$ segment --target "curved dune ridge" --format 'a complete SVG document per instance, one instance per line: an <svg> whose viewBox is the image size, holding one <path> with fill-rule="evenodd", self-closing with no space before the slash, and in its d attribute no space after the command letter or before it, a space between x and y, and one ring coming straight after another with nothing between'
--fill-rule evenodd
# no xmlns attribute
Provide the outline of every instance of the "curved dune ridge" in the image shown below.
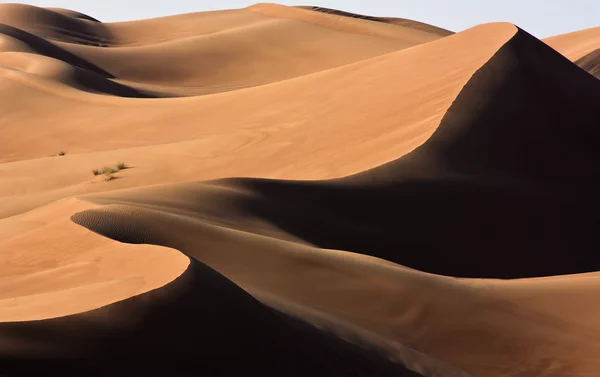
<svg viewBox="0 0 600 377"><path fill-rule="evenodd" d="M3 229L0 247L2 251L0 289L0 322L10 322L63 316L92 309L131 297L165 285L183 273L190 261L179 252L146 245L134 246L117 243L82 230L69 220L69 214L93 207L86 203L70 198L16 217L1 220ZM43 234L46 245L43 252L39 252L39 241L29 236L36 233ZM18 227L26 228L19 231Z"/></svg>
<svg viewBox="0 0 600 377"><path fill-rule="evenodd" d="M558 52L515 26L501 23L481 25L456 34L411 20L359 16L330 9L259 4L240 10L205 12L123 23L105 23L73 11L2 3L0 13L0 140L11 140L0 147L0 367L0 376L18 376L48 373L67 375L265 375L481 377L510 376L591 376L600 368L600 308L595 297L600 284L597 231L600 122L594 29L547 40ZM105 166L114 170L111 176L91 171Z"/></svg>

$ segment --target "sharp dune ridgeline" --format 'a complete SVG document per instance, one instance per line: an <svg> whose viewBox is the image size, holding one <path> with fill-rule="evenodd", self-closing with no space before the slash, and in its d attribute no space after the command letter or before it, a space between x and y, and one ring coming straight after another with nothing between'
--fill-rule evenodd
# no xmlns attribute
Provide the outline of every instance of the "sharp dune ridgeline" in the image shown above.
<svg viewBox="0 0 600 377"><path fill-rule="evenodd" d="M0 376L60 375L65 376L223 376L590 377L600 371L600 305L596 299L600 286L600 197L600 80L600 29L590 29L541 40L509 23L484 24L456 33L417 21L387 17L373 17L313 6L292 7L261 3L242 9L194 13L130 22L106 23L76 11L0 3L0 358Z"/></svg>

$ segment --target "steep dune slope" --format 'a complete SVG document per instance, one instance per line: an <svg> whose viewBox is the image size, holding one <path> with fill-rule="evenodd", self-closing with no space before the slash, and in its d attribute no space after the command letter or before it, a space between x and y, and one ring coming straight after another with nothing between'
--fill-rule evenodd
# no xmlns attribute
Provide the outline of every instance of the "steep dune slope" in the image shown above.
<svg viewBox="0 0 600 377"><path fill-rule="evenodd" d="M572 61L574 61L595 50L600 48L600 27L592 28L556 36L544 39L543 41Z"/></svg>

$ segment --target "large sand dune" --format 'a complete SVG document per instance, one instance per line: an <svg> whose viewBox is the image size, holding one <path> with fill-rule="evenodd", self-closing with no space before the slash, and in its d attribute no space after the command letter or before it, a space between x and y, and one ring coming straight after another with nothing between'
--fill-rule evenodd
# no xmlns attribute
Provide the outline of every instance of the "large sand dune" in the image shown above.
<svg viewBox="0 0 600 377"><path fill-rule="evenodd" d="M15 376L49 373L68 375L328 375L476 377L593 376L600 367L600 307L595 299L600 283L597 233L600 117L594 30L547 40L558 52L511 24L484 24L457 34L409 20L361 16L328 9L260 4L241 10L209 12L122 23L108 24L69 10L0 4L0 243L0 375ZM109 180L91 171L120 161L130 165Z"/></svg>

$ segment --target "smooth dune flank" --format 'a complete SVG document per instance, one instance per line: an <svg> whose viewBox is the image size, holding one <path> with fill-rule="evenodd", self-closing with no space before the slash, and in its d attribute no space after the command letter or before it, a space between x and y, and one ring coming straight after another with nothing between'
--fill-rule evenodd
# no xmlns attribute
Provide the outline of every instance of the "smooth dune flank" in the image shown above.
<svg viewBox="0 0 600 377"><path fill-rule="evenodd" d="M0 3L0 354L0 376L60 375L65 376L231 376L590 377L600 371L600 305L596 299L600 286L599 225L600 128L599 35L595 28L540 41L511 23L484 24L456 33L408 19L360 15L319 7L258 4L242 9L197 13L121 23L106 23L73 10Z"/></svg>
<svg viewBox="0 0 600 377"><path fill-rule="evenodd" d="M544 42L561 53L570 60L574 61L599 48L600 44L600 27L597 27L560 35L544 39Z"/></svg>

